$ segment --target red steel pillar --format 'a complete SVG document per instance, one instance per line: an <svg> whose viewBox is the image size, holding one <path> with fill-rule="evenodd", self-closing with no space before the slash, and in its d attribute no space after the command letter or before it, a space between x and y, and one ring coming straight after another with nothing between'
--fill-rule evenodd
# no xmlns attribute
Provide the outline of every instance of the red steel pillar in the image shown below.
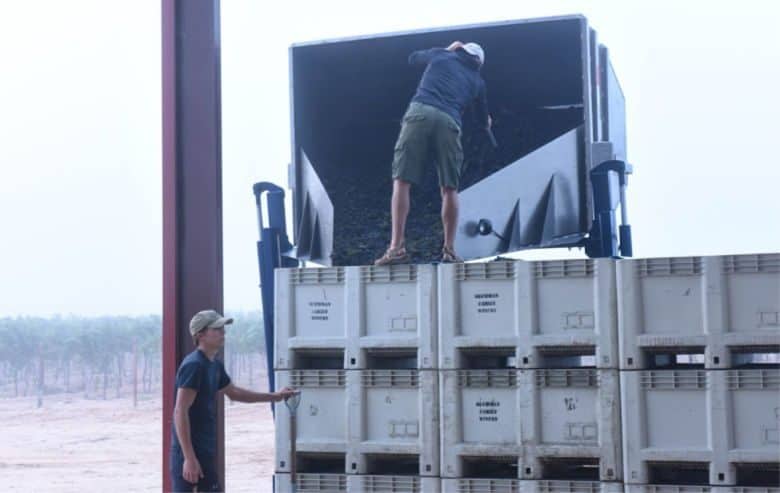
<svg viewBox="0 0 780 493"><path fill-rule="evenodd" d="M198 311L209 308L223 311L221 144L220 28L220 0L162 0L162 107L163 199L163 408L162 423L163 491L170 491L169 456L173 418L175 372L182 358L194 348L188 329L189 319ZM218 455L217 468L224 484L224 404L221 398L218 404Z"/></svg>

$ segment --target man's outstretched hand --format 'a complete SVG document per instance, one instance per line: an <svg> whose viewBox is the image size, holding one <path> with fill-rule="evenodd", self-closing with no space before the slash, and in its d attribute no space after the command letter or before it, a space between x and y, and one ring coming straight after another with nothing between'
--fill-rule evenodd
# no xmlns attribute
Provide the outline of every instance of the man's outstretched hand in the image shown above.
<svg viewBox="0 0 780 493"><path fill-rule="evenodd" d="M292 397L300 393L300 391L288 387L284 387L284 388L278 391L273 393L275 402L279 402L284 400L290 397Z"/></svg>

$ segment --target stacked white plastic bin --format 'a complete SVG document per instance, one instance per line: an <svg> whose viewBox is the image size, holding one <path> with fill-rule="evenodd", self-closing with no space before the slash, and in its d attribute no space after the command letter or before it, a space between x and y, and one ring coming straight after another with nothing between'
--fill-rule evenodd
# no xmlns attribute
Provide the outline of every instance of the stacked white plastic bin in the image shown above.
<svg viewBox="0 0 780 493"><path fill-rule="evenodd" d="M430 265L403 265L386 267L373 266L313 269L281 269L276 271L275 352L277 387L289 385L303 390L297 417L297 491L381 491L439 491L439 447L436 296L435 267ZM289 492L290 474L290 434L288 410L282 405L276 407L276 491Z"/></svg>
<svg viewBox="0 0 780 493"><path fill-rule="evenodd" d="M442 487L447 492L471 493L528 491L533 492L622 491L622 478L619 395L615 263L609 260L526 261L439 265L439 321L442 441Z"/></svg>
<svg viewBox="0 0 780 493"><path fill-rule="evenodd" d="M297 491L493 493L779 493L780 449L780 254L622 260L508 261L466 264L278 270L276 276L276 386L291 385L304 391L298 414ZM290 491L289 412L277 405L276 491Z"/></svg>
<svg viewBox="0 0 780 493"><path fill-rule="evenodd" d="M780 372L776 355L780 352L780 254L749 255L622 260L618 264L621 387L623 419L623 443L626 487L631 492L723 491L746 492L780 492L777 486L780 470Z"/></svg>

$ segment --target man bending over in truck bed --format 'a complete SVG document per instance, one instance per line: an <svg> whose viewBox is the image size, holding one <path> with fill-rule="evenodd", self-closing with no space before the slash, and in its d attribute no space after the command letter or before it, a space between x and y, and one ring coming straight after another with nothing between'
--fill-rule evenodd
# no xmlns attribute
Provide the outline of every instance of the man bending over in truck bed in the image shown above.
<svg viewBox="0 0 780 493"><path fill-rule="evenodd" d="M391 242L383 256L375 261L375 265L389 265L409 262L409 256L404 246L405 224L409 212L411 184L420 184L429 161L435 161L438 174L442 201L441 213L444 237L441 262L462 262L453 249L458 216L458 186L463 164L463 152L461 142L461 116L468 105L476 104L476 115L480 124L489 129L492 122L487 110L486 87L479 70L484 63L484 51L478 44L455 41L447 48L433 48L412 53L409 58L410 65L427 65L415 94L403 118L401 130L395 147L392 167L393 187L391 206L392 225Z"/></svg>

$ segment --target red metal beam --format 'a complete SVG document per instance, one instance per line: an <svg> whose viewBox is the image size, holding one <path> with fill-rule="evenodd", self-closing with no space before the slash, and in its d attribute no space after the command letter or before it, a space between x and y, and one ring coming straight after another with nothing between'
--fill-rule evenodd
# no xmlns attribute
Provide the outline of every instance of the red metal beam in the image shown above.
<svg viewBox="0 0 780 493"><path fill-rule="evenodd" d="M174 400L173 385L177 368L184 356L194 349L188 329L188 322L197 311L208 308L223 311L221 161L221 112L219 0L162 0L162 61L163 209L163 439L163 491L170 491L169 458ZM225 488L224 461L224 404L221 398L217 404L218 414L217 468Z"/></svg>

